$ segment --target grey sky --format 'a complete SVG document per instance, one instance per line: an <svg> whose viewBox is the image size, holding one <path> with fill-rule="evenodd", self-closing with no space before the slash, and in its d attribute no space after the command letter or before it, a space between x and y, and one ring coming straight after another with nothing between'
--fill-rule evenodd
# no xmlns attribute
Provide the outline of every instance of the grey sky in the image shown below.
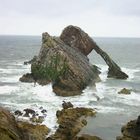
<svg viewBox="0 0 140 140"><path fill-rule="evenodd" d="M41 33L46 31L53 35L59 35L64 27L71 24L74 25L79 26L85 30L88 33L93 36L107 36L130 37L140 37L140 0L0 0L0 34L7 34L36 35L40 35Z"/></svg>

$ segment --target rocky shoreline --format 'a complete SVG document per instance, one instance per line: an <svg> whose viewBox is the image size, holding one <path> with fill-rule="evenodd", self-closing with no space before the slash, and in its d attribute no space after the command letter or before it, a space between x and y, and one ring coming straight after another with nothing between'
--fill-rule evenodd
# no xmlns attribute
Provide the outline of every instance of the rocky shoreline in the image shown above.
<svg viewBox="0 0 140 140"><path fill-rule="evenodd" d="M58 126L54 134L49 135L50 130L51 129L44 125L42 125L42 122L35 121L31 121L31 120L27 121L27 119L22 121L17 118L17 113L14 117L14 114L7 110L7 109L0 107L0 139L3 140L102 140L100 137L96 136L89 135L84 133L80 133L83 127L87 125L87 117L93 117L93 120L96 116L96 112L97 113L94 109L90 108L79 107L75 107L69 102L63 102L62 106L62 110L58 110L56 113L57 120ZM132 120L122 127L121 132L122 132L122 136L116 136L116 140L139 140L140 138L140 115L136 120ZM30 110L24 109L26 110L25 114L29 113L29 115L35 112L34 110ZM15 111L15 113L19 112L18 113L20 116L19 111ZM31 116L25 116L28 118Z"/></svg>
<svg viewBox="0 0 140 140"><path fill-rule="evenodd" d="M48 137L46 136L49 134L50 130L47 126L40 124L43 122L33 121L32 120L28 121L27 120L22 121L17 118L15 118L13 114L8 111L7 109L0 107L0 135L1 140L49 140L74 140L87 139L87 138L90 140L90 138L94 140L101 140L99 137L86 135L78 136L77 135L86 124L87 124L86 117L91 116L91 117L95 117L96 112L94 109L81 107L73 107L73 105L69 102L65 102L61 105L63 106L62 110L58 110L56 113L57 118L57 122L59 125L55 133L52 135ZM35 111L30 109L26 109L24 110L27 118L30 118L31 113L33 115L32 118L35 114ZM15 113L16 117L24 114L20 111L18 109Z"/></svg>

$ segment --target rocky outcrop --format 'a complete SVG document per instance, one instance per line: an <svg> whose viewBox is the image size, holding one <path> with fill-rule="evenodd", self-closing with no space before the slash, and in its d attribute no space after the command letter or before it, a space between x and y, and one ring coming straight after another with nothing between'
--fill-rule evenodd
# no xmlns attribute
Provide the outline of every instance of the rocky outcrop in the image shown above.
<svg viewBox="0 0 140 140"><path fill-rule="evenodd" d="M93 39L89 37L87 33L86 33L81 29L78 27L70 25L71 26L67 26L62 32L60 36L60 39L64 41L65 43L66 44L70 46L71 47L76 48L85 55L87 56L94 48L96 45L96 43L92 40Z"/></svg>
<svg viewBox="0 0 140 140"><path fill-rule="evenodd" d="M62 96L70 96L74 95L81 94L83 89L88 85L92 83L94 86L95 82L96 82L100 80L98 73L94 70L93 66L89 63L88 58L79 51L67 45L60 39L59 38L50 36L48 33L43 33L42 40L42 46L36 62L32 63L31 67L31 71L33 76L36 80L36 81L40 80L52 81L53 85L53 90L57 95Z"/></svg>
<svg viewBox="0 0 140 140"><path fill-rule="evenodd" d="M10 114L10 112L1 107L0 108L0 140L25 140L23 139L23 135L22 133L19 129L17 124L13 115Z"/></svg>
<svg viewBox="0 0 140 140"><path fill-rule="evenodd" d="M41 125L37 124L36 125L25 122L18 122L18 126L21 130L24 136L24 140L45 140L46 138L46 137L50 131L45 125Z"/></svg>
<svg viewBox="0 0 140 140"><path fill-rule="evenodd" d="M118 94L122 94L127 95L131 94L131 92L132 90L124 88L122 89L118 92Z"/></svg>
<svg viewBox="0 0 140 140"><path fill-rule="evenodd" d="M50 82L52 82L53 91L57 94L55 95L64 96L69 96L78 95L82 93L82 90L86 88L86 86L91 85L95 85L95 82L100 81L99 74L99 69L95 66L90 64L87 55L94 49L105 61L109 67L108 77L112 77L120 79L124 79L128 78L127 74L126 74L120 70L122 69L110 58L108 54L101 49L99 47L88 35L87 33L86 33L78 27L72 25L65 28L60 36L61 37L53 37L51 36L47 33L43 33L42 38L42 46L40 50L39 54L32 63L31 66L31 74L27 74L20 78L20 81L24 82L28 82L27 81L36 83L37 82L42 85L46 85Z"/></svg>
<svg viewBox="0 0 140 140"><path fill-rule="evenodd" d="M109 55L98 46L93 40L93 39L88 36L88 34L87 34L82 30L78 27L70 25L71 26L69 26L65 28L60 36L61 39L68 45L75 48L79 49L84 55L88 55L93 49L101 56L109 67L108 72L108 77L111 77L119 79L127 79L128 77L128 75L123 72L122 71L120 67L111 59Z"/></svg>
<svg viewBox="0 0 140 140"><path fill-rule="evenodd" d="M108 77L110 77L118 79L127 79L128 77L128 75L122 71L120 67L110 58L110 56L97 45L94 47L94 49L104 60L109 67L108 70Z"/></svg>
<svg viewBox="0 0 140 140"><path fill-rule="evenodd" d="M34 125L27 122L20 122L16 121L14 116L7 110L1 107L0 108L0 140L45 140L46 136L49 132L50 131L49 128L48 128L44 125L34 124ZM21 115L21 113L20 111L16 111L17 115Z"/></svg>
<svg viewBox="0 0 140 140"><path fill-rule="evenodd" d="M140 116L135 120L133 120L129 122L124 126L123 126L121 131L123 135L124 136L121 136L117 137L117 140L140 140Z"/></svg>
<svg viewBox="0 0 140 140"><path fill-rule="evenodd" d="M49 140L76 140L76 139L80 140L81 139L77 137L77 135L80 131L82 128L83 127L87 124L87 122L85 118L88 116L95 116L96 112L92 109L91 108L75 107L77 108L69 107L71 108L64 109L64 108L60 111L58 110L56 114L58 120L57 121L59 125L59 126L56 131L54 135L52 135L46 139Z"/></svg>

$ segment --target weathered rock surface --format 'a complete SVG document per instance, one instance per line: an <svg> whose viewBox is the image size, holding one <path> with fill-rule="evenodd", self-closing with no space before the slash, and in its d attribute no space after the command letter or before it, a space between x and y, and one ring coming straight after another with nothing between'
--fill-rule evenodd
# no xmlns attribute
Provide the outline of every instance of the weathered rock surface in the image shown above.
<svg viewBox="0 0 140 140"><path fill-rule="evenodd" d="M41 125L37 124L36 125L25 122L18 122L18 126L21 130L24 136L24 140L45 140L46 138L46 134L47 136L50 131L45 125Z"/></svg>
<svg viewBox="0 0 140 140"><path fill-rule="evenodd" d="M50 130L45 126L43 125L35 124L37 125L30 124L27 122L18 122L16 121L14 116L8 111L5 109L0 107L0 140L45 140L46 135L48 134ZM22 113L18 113L21 111L16 111L17 115L21 114Z"/></svg>
<svg viewBox="0 0 140 140"><path fill-rule="evenodd" d="M121 131L123 136L121 136L117 137L117 140L140 140L140 116L135 120L133 120L129 122L124 126L123 126Z"/></svg>
<svg viewBox="0 0 140 140"><path fill-rule="evenodd" d="M95 84L96 81L99 81L99 77L97 73L98 72L94 72L93 66L89 64L88 58L79 51L67 45L61 40L60 39L55 37L51 37L48 33L44 33L43 35L42 42L42 47L39 54L38 58L36 62L32 63L31 69L33 77L38 80L40 79L53 82L53 90L57 95L64 96L69 96L74 95L81 94L83 89L88 85L92 83Z"/></svg>
<svg viewBox="0 0 140 140"><path fill-rule="evenodd" d="M22 133L19 129L15 120L14 116L11 115L10 112L1 107L0 108L0 140L25 140L23 139L23 135Z"/></svg>
<svg viewBox="0 0 140 140"><path fill-rule="evenodd" d="M80 51L85 55L87 56L94 48L96 45L96 43L91 39L93 38L90 38L88 34L83 31L83 30L78 27L70 25L71 26L67 26L62 32L60 36L60 39L64 41L65 43L66 44L74 48L76 48Z"/></svg>
<svg viewBox="0 0 140 140"><path fill-rule="evenodd" d="M128 75L121 71L121 68L111 59L109 55L98 46L93 40L93 39L88 36L88 34L87 34L82 30L78 27L70 25L71 26L66 27L63 31L60 37L66 44L72 47L79 49L84 55L88 55L93 49L101 56L109 67L108 72L108 77L111 77L119 79L127 79L128 77Z"/></svg>
<svg viewBox="0 0 140 140"><path fill-rule="evenodd" d="M122 94L127 95L131 94L131 92L132 90L124 88L122 89L118 92L118 94Z"/></svg>
<svg viewBox="0 0 140 140"><path fill-rule="evenodd" d="M64 109L64 108L60 111L58 110L56 114L58 120L57 121L59 125L59 126L54 135L53 135L46 139L49 140L74 140L78 139L77 135L80 131L82 128L83 127L87 124L87 121L84 119L88 116L95 116L96 112L92 109L88 108L81 108L83 107L77 108L79 107L74 108L70 107L71 108Z"/></svg>
<svg viewBox="0 0 140 140"><path fill-rule="evenodd" d="M47 33L43 33L42 38L42 46L40 50L39 54L32 63L31 68L31 74L27 74L20 78L20 81L25 82L29 81L30 82L37 82L42 85L45 85L52 81L53 85L53 90L57 95L62 96L67 96L78 95L82 93L82 90L86 88L86 86L90 85L94 85L95 83L96 82L100 80L99 75L99 70L96 66L92 66L89 62L87 55L94 49L105 61L109 67L108 77L112 77L120 79L124 79L128 78L128 75L121 71L121 68L110 58L108 54L101 49L99 47L88 35L87 33L86 33L78 27L72 25L65 28L60 36L61 37L53 37L51 36Z"/></svg>

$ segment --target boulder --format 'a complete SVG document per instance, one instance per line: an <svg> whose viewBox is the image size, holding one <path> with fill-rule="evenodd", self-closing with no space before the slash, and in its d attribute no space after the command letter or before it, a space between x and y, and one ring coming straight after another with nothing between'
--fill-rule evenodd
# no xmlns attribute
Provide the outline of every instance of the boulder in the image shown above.
<svg viewBox="0 0 140 140"><path fill-rule="evenodd" d="M60 111L59 109L56 114L58 120L57 121L59 125L59 126L56 131L55 134L51 135L47 140L75 140L76 137L79 132L81 131L82 127L84 127L87 123L87 121L85 119L86 117L91 116L95 116L96 112L93 109L89 108L78 107L74 108L71 108L63 109Z"/></svg>
<svg viewBox="0 0 140 140"><path fill-rule="evenodd" d="M69 26L65 28L60 36L61 39L68 45L74 48L76 48L80 50L84 55L88 55L93 49L101 56L109 67L108 72L108 77L111 77L119 79L127 79L128 77L128 75L123 72L122 71L120 67L110 58L110 56L97 45L90 36L81 29L78 27L70 25L71 26Z"/></svg>
<svg viewBox="0 0 140 140"><path fill-rule="evenodd" d="M46 136L50 131L51 130L44 125L42 125L36 124L36 125L28 123L29 122L18 122L18 126L21 130L24 136L24 140L45 140Z"/></svg>
<svg viewBox="0 0 140 140"><path fill-rule="evenodd" d="M124 126L122 127L121 131L123 136L120 136L115 139L120 140L140 140L140 116L137 116L139 117L135 120L133 120L129 122Z"/></svg>
<svg viewBox="0 0 140 140"><path fill-rule="evenodd" d="M88 58L78 50L71 47L65 44L60 38L51 36L47 33L43 33L42 38L42 46L39 54L37 59L31 66L31 71L34 78L38 80L35 81L47 80L45 81L51 81L53 84L53 90L57 95L62 96L69 96L81 94L83 89L88 85L92 83L94 86L95 82L96 82L100 80L99 76L98 76L97 72L94 72L93 66L89 63Z"/></svg>
<svg viewBox="0 0 140 140"><path fill-rule="evenodd" d="M129 89L124 88L122 89L118 92L118 94L122 94L127 95L131 94L131 90Z"/></svg>
<svg viewBox="0 0 140 140"><path fill-rule="evenodd" d="M71 26L67 26L62 32L60 36L60 39L64 41L65 43L66 44L74 48L76 48L80 51L85 55L87 56L94 48L96 45L96 44L92 39L92 37L91 39L87 33L86 33L80 28L79 27L70 25Z"/></svg>

